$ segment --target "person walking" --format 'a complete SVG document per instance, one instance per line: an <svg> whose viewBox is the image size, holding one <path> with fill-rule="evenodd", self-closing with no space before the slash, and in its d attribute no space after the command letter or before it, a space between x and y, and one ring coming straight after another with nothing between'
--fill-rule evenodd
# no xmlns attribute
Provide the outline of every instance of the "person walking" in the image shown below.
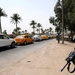
<svg viewBox="0 0 75 75"><path fill-rule="evenodd" d="M60 42L60 33L58 33L56 38L57 38L59 44Z"/></svg>

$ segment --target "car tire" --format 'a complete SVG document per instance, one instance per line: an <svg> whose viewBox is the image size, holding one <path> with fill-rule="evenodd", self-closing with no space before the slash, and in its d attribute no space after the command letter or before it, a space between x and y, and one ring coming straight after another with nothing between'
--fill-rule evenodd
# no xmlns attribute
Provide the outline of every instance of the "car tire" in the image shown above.
<svg viewBox="0 0 75 75"><path fill-rule="evenodd" d="M15 42L12 42L11 47L11 48L15 48Z"/></svg>
<svg viewBox="0 0 75 75"><path fill-rule="evenodd" d="M28 43L26 41L22 44L26 45Z"/></svg>
<svg viewBox="0 0 75 75"><path fill-rule="evenodd" d="M34 43L34 39L33 41L30 43Z"/></svg>

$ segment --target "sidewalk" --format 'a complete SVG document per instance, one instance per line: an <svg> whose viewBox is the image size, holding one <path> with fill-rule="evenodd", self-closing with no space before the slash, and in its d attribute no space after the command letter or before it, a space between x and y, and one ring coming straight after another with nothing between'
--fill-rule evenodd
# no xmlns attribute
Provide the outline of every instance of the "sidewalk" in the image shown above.
<svg viewBox="0 0 75 75"><path fill-rule="evenodd" d="M37 51L36 51L32 54L25 58L15 63L10 65L9 67L4 69L5 70L0 71L0 75L75 75L75 73L71 74L68 72L66 68L65 68L63 72L60 72L61 68L66 64L65 58L67 57L71 50L72 51L74 49L75 45L75 43L65 42L67 41L63 42L66 44L61 44L61 41L59 45L56 40L54 40L48 43L48 44L41 48L37 48Z"/></svg>

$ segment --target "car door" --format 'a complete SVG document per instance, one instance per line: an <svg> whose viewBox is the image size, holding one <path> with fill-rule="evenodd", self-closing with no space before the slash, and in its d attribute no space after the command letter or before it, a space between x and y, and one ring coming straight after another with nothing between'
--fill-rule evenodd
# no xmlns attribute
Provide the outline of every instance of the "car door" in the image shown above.
<svg viewBox="0 0 75 75"><path fill-rule="evenodd" d="M31 36L29 36L30 42L30 44L33 40Z"/></svg>
<svg viewBox="0 0 75 75"><path fill-rule="evenodd" d="M30 37L28 35L27 38L28 43L30 43Z"/></svg>
<svg viewBox="0 0 75 75"><path fill-rule="evenodd" d="M5 41L4 43L3 35L0 35L0 47L5 46Z"/></svg>
<svg viewBox="0 0 75 75"><path fill-rule="evenodd" d="M7 37L9 36L3 35L3 42L5 46L11 45L12 40L9 39L11 38Z"/></svg>
<svg viewBox="0 0 75 75"><path fill-rule="evenodd" d="M26 42L28 43L28 36L24 36Z"/></svg>
<svg viewBox="0 0 75 75"><path fill-rule="evenodd" d="M29 43L31 43L31 37L29 35L28 38Z"/></svg>

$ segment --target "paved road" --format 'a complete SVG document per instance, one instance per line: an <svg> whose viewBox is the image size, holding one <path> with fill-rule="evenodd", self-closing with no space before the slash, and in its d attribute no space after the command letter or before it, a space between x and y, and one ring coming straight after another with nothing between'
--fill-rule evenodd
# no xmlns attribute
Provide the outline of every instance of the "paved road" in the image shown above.
<svg viewBox="0 0 75 75"><path fill-rule="evenodd" d="M11 64L19 61L31 54L35 51L36 51L36 49L37 47L39 51L39 48L43 47L49 42L53 40L51 39L49 40L39 42L35 42L32 44L27 45L15 46L17 47L12 49L8 48L0 48L0 52L1 50L0 55L0 68L4 68L10 65Z"/></svg>

